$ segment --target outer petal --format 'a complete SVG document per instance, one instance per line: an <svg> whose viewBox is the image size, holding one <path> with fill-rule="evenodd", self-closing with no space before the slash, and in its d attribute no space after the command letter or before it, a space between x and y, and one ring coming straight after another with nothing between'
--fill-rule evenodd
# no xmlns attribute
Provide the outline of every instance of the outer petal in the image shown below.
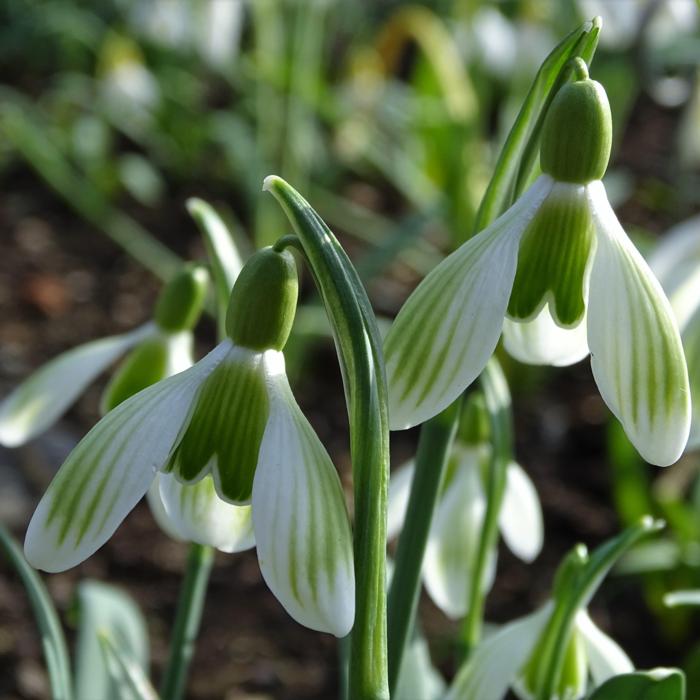
<svg viewBox="0 0 700 700"><path fill-rule="evenodd" d="M437 506L428 539L423 566L423 579L428 593L437 606L451 618L458 618L467 614L472 566L477 549L486 506L479 470L480 450L464 449L460 456L452 479L448 484ZM487 587L491 586L495 572L495 551L490 561Z"/></svg>
<svg viewBox="0 0 700 700"><path fill-rule="evenodd" d="M492 636L484 640L476 649L466 664L462 666L453 683L445 700L502 700L526 661L551 613L552 607L549 602L538 611L505 626Z"/></svg>
<svg viewBox="0 0 700 700"><path fill-rule="evenodd" d="M171 519L166 510L160 494L160 479L162 473L156 475L154 480L146 494L147 501L152 515L158 525L168 537L177 541L186 541L187 537L181 532L178 525Z"/></svg>
<svg viewBox="0 0 700 700"><path fill-rule="evenodd" d="M541 507L536 489L526 472L517 463L510 463L507 470L507 478L503 501L499 518L499 523L502 535L507 545L514 554L524 561L529 563L535 559L541 551L543 543L543 521Z"/></svg>
<svg viewBox="0 0 700 700"><path fill-rule="evenodd" d="M630 659L618 644L596 626L586 611L580 611L576 617L576 626L584 641L588 657L590 672L596 687L613 676L632 672L634 667Z"/></svg>
<svg viewBox="0 0 700 700"><path fill-rule="evenodd" d="M688 450L700 448L700 307L689 320L682 332L682 339L686 357L691 390L692 406L692 415L690 435L687 446ZM700 290L698 290L698 298L700 298Z"/></svg>
<svg viewBox="0 0 700 700"><path fill-rule="evenodd" d="M392 472L389 483L388 494L387 539L388 540L394 539L400 532L404 522L410 494L411 486L415 469L413 461L410 461Z"/></svg>
<svg viewBox="0 0 700 700"><path fill-rule="evenodd" d="M229 504L218 497L213 480L209 475L192 485L181 484L172 474L160 474L158 478L160 495L167 515L183 539L212 546L227 553L243 551L255 545L251 510L251 506L237 506Z"/></svg>
<svg viewBox="0 0 700 700"><path fill-rule="evenodd" d="M12 448L20 445L41 433L53 424L69 407L93 380L127 350L156 331L152 323L126 334L100 339L77 347L58 356L39 369L9 395L0 405L0 443Z"/></svg>
<svg viewBox="0 0 700 700"><path fill-rule="evenodd" d="M413 638L408 642L402 663L395 691L391 696L396 700L439 700L444 697L445 689L445 683L441 675L433 666L430 655L430 651L425 639L420 634L415 634Z"/></svg>
<svg viewBox="0 0 700 700"><path fill-rule="evenodd" d="M344 637L350 630L354 620L355 588L351 531L340 480L326 451L294 400L284 370L282 353L267 350L265 357L270 397L270 413L260 449L252 493L253 519L259 562L264 579L274 594L293 618L306 627Z"/></svg>
<svg viewBox="0 0 700 700"><path fill-rule="evenodd" d="M588 315L588 335L593 373L604 400L623 425L628 436L644 459L653 464L666 466L676 461L682 453L688 438L690 422L690 395L687 370L679 333L670 305L656 279L641 256L626 236L608 202L602 182L594 182L586 187L597 230L598 246L591 275Z"/></svg>
<svg viewBox="0 0 700 700"><path fill-rule="evenodd" d="M549 306L547 303L532 321L518 322L506 318L503 327L504 346L508 353L521 362L536 365L566 366L578 362L589 354L586 329L586 317L577 327L570 329L562 328L554 322L549 311Z"/></svg>
<svg viewBox="0 0 700 700"><path fill-rule="evenodd" d="M390 420L393 429L404 429L425 421L452 403L479 374L496 347L501 331L515 274L519 243L523 232L552 187L552 179L542 175L518 202L490 226L451 254L424 279L400 311L386 339L385 350L389 386Z"/></svg>
<svg viewBox="0 0 700 700"><path fill-rule="evenodd" d="M197 365L189 370L148 388L122 403L101 420L75 448L59 471L41 500L30 522L25 541L25 555L34 567L53 572L65 570L81 562L97 550L109 538L126 515L145 494L158 470L164 465L189 414L193 398L203 381L228 352L228 345L221 344Z"/></svg>

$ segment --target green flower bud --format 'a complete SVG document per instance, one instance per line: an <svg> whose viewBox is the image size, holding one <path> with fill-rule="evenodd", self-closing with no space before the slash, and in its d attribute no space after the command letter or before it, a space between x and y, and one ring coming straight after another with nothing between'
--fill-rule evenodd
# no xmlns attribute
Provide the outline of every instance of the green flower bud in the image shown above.
<svg viewBox="0 0 700 700"><path fill-rule="evenodd" d="M542 170L558 181L585 184L602 178L606 170L610 155L612 140L612 123L609 103L604 89L600 83L589 79L585 78L566 85L558 92L547 113L543 127L540 158Z"/></svg>
<svg viewBox="0 0 700 700"><path fill-rule="evenodd" d="M270 349L282 350L288 338L294 319L298 295L298 280L294 258L289 251L278 252L269 247L255 253L246 263L236 281L230 298L226 321L226 331L231 340L237 345L259 351Z"/></svg>
<svg viewBox="0 0 700 700"><path fill-rule="evenodd" d="M201 313L207 290L209 279L209 275L206 268L200 264L193 263L184 266L180 272L165 286L158 299L155 310L154 318L158 326L163 330L170 333L191 329L196 323Z"/></svg>

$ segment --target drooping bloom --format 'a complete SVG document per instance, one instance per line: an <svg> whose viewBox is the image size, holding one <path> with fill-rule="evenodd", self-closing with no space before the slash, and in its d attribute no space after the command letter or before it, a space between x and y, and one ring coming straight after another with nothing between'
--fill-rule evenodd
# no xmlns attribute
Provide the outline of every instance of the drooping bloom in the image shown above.
<svg viewBox="0 0 700 700"><path fill-rule="evenodd" d="M69 456L39 504L28 529L25 544L26 557L35 567L51 571L63 571L88 557L104 543L157 477L172 475L181 483L194 484L210 477L219 498L231 504L251 504L253 527L262 577L290 615L306 627L345 636L354 620L354 577L351 532L340 480L326 451L296 403L287 380L282 351L292 326L297 297L296 269L291 254L266 249L251 257L237 280L232 293L226 323L228 338L191 368L142 391L117 406L94 427ZM160 491L168 514L174 513L185 490L161 486Z"/></svg>
<svg viewBox="0 0 700 700"><path fill-rule="evenodd" d="M656 465L669 465L678 459L687 441L690 416L688 377L679 332L664 291L618 222L601 183L611 148L611 118L607 97L601 85L584 76L560 89L551 106L543 127L540 159L543 172L504 215L445 259L419 285L399 313L387 337L385 348L390 397L390 418L393 429L403 429L427 420L452 403L481 372L503 333L505 348L519 360L535 364L568 365L590 354L594 377L602 396L643 458Z"/></svg>
<svg viewBox="0 0 700 700"><path fill-rule="evenodd" d="M687 362L693 411L692 415L690 435L687 446L688 450L700 448L700 363L700 216L696 216L677 225L667 233L649 257L649 265L660 281L669 299L679 326Z"/></svg>
<svg viewBox="0 0 700 700"><path fill-rule="evenodd" d="M423 582L433 602L450 618L460 618L467 615L473 568L486 508L486 497L482 483L482 470L489 466L490 450L488 443L470 444L458 442L453 448L440 491L428 538L422 572ZM508 465L506 486L499 518L500 529L506 543L513 553L527 563L533 561L541 550L543 539L542 512L535 488L524 470L513 461ZM390 481L387 537L391 539L398 534L404 522L414 470L414 464L410 463L396 470ZM496 550L490 554L486 585L490 588L493 582L496 566Z"/></svg>

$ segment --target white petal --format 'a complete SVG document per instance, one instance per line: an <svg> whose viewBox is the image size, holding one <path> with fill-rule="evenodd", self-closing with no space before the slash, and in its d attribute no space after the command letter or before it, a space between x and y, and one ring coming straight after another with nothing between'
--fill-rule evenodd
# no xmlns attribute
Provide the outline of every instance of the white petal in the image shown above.
<svg viewBox="0 0 700 700"><path fill-rule="evenodd" d="M387 535L387 541L391 540L399 534L403 526L410 495L411 486L415 469L413 461L403 465L392 472L389 483L388 494Z"/></svg>
<svg viewBox="0 0 700 700"><path fill-rule="evenodd" d="M552 187L552 179L542 175L525 194L500 218L449 256L426 277L403 306L390 330L385 343L386 364L389 385L390 423L393 429L404 429L425 421L451 404L480 373L497 345L515 275L519 243L523 232Z"/></svg>
<svg viewBox="0 0 700 700"><path fill-rule="evenodd" d="M354 620L355 588L351 531L340 480L328 454L294 400L283 367L282 354L267 350L264 362L274 362L278 369L269 371L270 413L260 449L253 485L252 499L254 528L261 571L268 586L290 615L298 622L310 628L343 637L350 631Z"/></svg>
<svg viewBox="0 0 700 700"><path fill-rule="evenodd" d="M177 333L168 335L166 341L167 353L166 376L172 376L186 370L194 364L193 349L193 344L194 338L191 331L188 330Z"/></svg>
<svg viewBox="0 0 700 700"><path fill-rule="evenodd" d="M128 513L145 494L159 469L164 465L188 416L195 393L206 377L228 352L231 343L222 343L196 366L146 389L122 403L101 420L73 450L43 496L30 522L25 541L25 553L29 562L37 568L52 572L65 570L83 561L105 543Z"/></svg>
<svg viewBox="0 0 700 700"><path fill-rule="evenodd" d="M507 470L507 478L503 500L499 518L499 523L502 535L509 549L522 560L529 563L539 555L543 544L543 520L540 502L534 485L524 470L517 463L510 463Z"/></svg>
<svg viewBox="0 0 700 700"><path fill-rule="evenodd" d="M159 491L167 516L184 539L190 541L212 546L224 552L230 553L243 551L255 546L251 507L231 505L219 498L212 478L208 475L193 485L181 484L172 474L159 474Z"/></svg>
<svg viewBox="0 0 700 700"><path fill-rule="evenodd" d="M576 618L576 626L585 643L591 675L596 687L615 675L633 672L634 667L630 659L618 644L596 626L586 611L578 611Z"/></svg>
<svg viewBox="0 0 700 700"><path fill-rule="evenodd" d="M604 400L622 424L629 438L644 459L655 465L666 466L676 461L682 453L687 441L690 422L690 395L686 365L678 329L669 303L660 285L637 250L626 236L608 203L602 183L594 182L586 187L597 231L597 248L591 276L588 310L588 336L593 373Z"/></svg>
<svg viewBox="0 0 700 700"><path fill-rule="evenodd" d="M571 329L562 328L553 321L547 303L532 321L518 322L506 318L503 327L504 346L508 353L521 362L536 365L566 366L580 361L589 354L585 317L579 325Z"/></svg>
<svg viewBox="0 0 700 700"><path fill-rule="evenodd" d="M428 538L423 566L423 578L426 589L433 601L445 614L454 619L462 617L468 612L471 575L476 554L486 506L480 475L479 460L483 458L483 451L471 448L461 450L452 480L448 484L437 505ZM494 579L496 558L495 550L490 558L486 585L489 589Z"/></svg>
<svg viewBox="0 0 700 700"><path fill-rule="evenodd" d="M513 683L532 650L551 613L552 607L550 602L536 612L506 625L492 636L485 639L475 650L466 664L461 667L453 683L445 700L502 700Z"/></svg>
<svg viewBox="0 0 700 700"><path fill-rule="evenodd" d="M145 338L154 334L155 330L153 324L148 324L130 333L101 339L79 346L56 357L34 373L11 393L0 405L0 443L9 447L21 445L49 428L70 406L94 379L129 349Z"/></svg>
<svg viewBox="0 0 700 700"><path fill-rule="evenodd" d="M156 522L163 532L169 537L177 541L186 541L187 537L180 531L178 525L171 519L166 510L160 494L160 477L164 474L160 473L155 475L155 478L148 490L146 494L147 501L152 514Z"/></svg>
<svg viewBox="0 0 700 700"><path fill-rule="evenodd" d="M434 667L432 663L428 646L423 636L416 635L407 643L395 691L392 695L393 700L440 700L445 695L445 683L441 675Z"/></svg>

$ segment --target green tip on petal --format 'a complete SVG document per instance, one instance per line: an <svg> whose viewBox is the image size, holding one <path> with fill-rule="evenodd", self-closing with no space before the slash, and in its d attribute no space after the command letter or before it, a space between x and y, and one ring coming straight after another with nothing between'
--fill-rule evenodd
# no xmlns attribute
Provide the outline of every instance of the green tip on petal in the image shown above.
<svg viewBox="0 0 700 700"><path fill-rule="evenodd" d="M185 266L164 288L156 304L154 318L158 326L163 330L171 333L193 328L200 317L208 287L209 275L206 268L200 264L191 264Z"/></svg>
<svg viewBox="0 0 700 700"><path fill-rule="evenodd" d="M226 322L226 333L236 345L259 351L271 349L282 350L289 336L294 319L298 295L298 280L294 258L289 251L277 251L269 247L256 253L248 260L235 283L230 299Z"/></svg>
<svg viewBox="0 0 700 700"><path fill-rule="evenodd" d="M543 128L541 148L541 166L543 171L559 181L583 184L602 178L607 168L612 144L612 123L610 107L604 88L598 82L585 78L563 86L557 94L548 111Z"/></svg>

